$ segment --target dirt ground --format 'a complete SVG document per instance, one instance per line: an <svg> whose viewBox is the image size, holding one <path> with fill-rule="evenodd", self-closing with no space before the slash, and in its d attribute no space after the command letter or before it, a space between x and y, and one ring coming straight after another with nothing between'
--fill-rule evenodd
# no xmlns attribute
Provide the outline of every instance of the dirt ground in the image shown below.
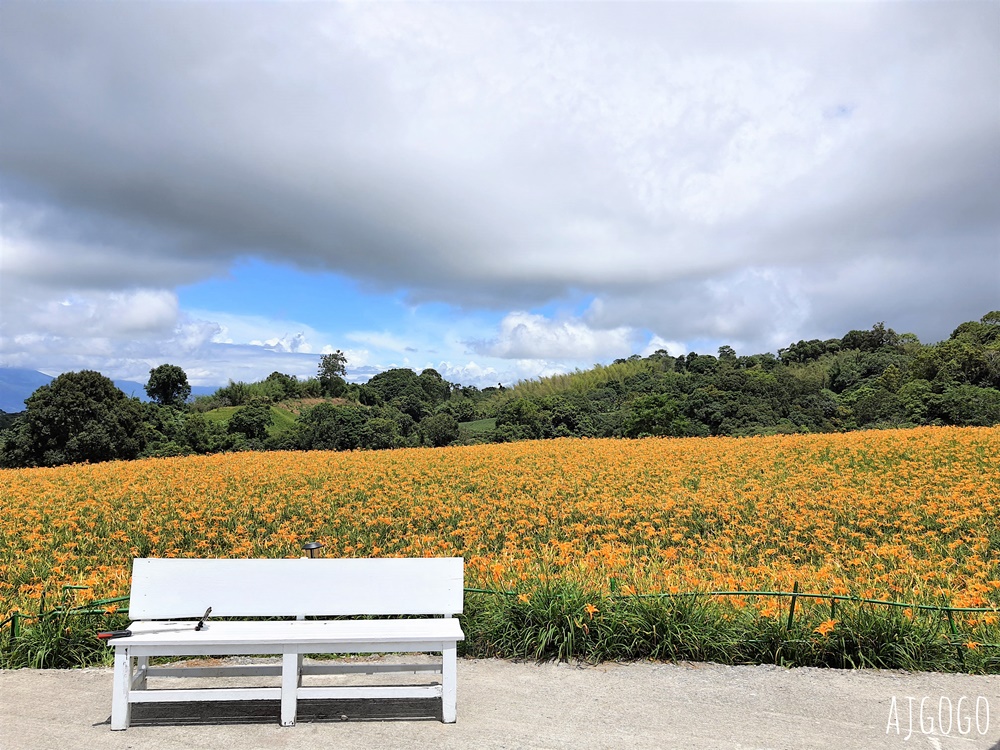
<svg viewBox="0 0 1000 750"><path fill-rule="evenodd" d="M133 708L133 725L125 732L111 732L109 722L112 677L110 669L59 671L0 671L0 750L177 750L193 748L273 749L315 748L573 748L678 748L697 750L877 750L883 748L1000 750L1000 677L878 671L852 671L684 664L637 663L584 666L468 659L458 661L458 723L442 725L438 701L300 701L297 726L279 727L277 701L204 704L144 704Z"/></svg>

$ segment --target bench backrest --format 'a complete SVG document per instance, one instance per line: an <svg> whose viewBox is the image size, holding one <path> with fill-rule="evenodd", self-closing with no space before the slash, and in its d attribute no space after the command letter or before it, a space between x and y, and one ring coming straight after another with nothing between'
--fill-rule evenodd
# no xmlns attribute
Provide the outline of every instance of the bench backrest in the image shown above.
<svg viewBox="0 0 1000 750"><path fill-rule="evenodd" d="M212 607L211 617L393 615L455 615L463 611L464 562L462 558L301 559L231 559L141 558L133 561L129 615L132 620L202 617L207 607Z"/></svg>

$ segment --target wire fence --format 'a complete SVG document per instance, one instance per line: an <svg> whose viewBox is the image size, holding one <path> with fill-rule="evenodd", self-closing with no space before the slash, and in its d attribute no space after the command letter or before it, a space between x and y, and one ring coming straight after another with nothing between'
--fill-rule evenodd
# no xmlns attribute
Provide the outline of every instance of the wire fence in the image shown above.
<svg viewBox="0 0 1000 750"><path fill-rule="evenodd" d="M40 603L39 612L33 615L17 612L12 613L0 622L0 632L9 625L10 639L14 640L20 636L22 623L26 621L39 620L51 617L62 616L73 617L77 616L98 615L107 616L115 613L117 609L112 609L116 605L129 601L129 595L94 600L80 606L73 607L65 606L68 591L85 589L88 587L73 585L64 585L62 589L61 605L46 611L44 605L44 595Z"/></svg>
<svg viewBox="0 0 1000 750"><path fill-rule="evenodd" d="M619 599L650 599L736 597L763 597L786 598L790 600L785 629L790 630L794 623L796 605L799 599L830 601L830 618L835 619L838 603L881 606L919 611L944 613L948 621L953 643L958 649L960 661L962 657L961 647L967 642L962 640L955 619L955 614L1000 614L1000 607L959 607L942 604L922 604L840 594L805 592L798 590L798 583L794 581L792 591L774 590L719 590L653 593L621 593L616 580L612 579L610 583L611 597ZM119 605L129 601L128 595L95 600L76 607L67 606L66 602L69 591L87 589L83 586L67 585L62 587L61 605L50 610L44 610L44 595L41 601L38 614L30 615L18 612L13 613L0 622L0 632L9 625L11 640L19 638L22 622L58 616L103 616L115 614ZM503 596L521 596L522 592L466 587L463 591L467 594ZM976 642L976 648L1000 648L1000 644Z"/></svg>
<svg viewBox="0 0 1000 750"><path fill-rule="evenodd" d="M616 580L612 578L610 587L612 598L661 599L673 598L726 597L761 597L790 598L786 629L790 631L794 623L796 603L800 598L830 601L830 618L835 619L837 602L883 606L920 611L945 613L952 637L950 644L955 646L960 663L964 664L963 648L969 641L962 639L955 621L955 613L972 614L1000 614L1000 607L957 607L949 605L920 604L840 594L804 592L798 590L798 582L793 582L793 591L771 590L718 590L643 594L637 593L625 594L619 592ZM465 588L466 593L506 596L520 596L519 592L474 588ZM1000 648L1000 643L975 642L976 648Z"/></svg>

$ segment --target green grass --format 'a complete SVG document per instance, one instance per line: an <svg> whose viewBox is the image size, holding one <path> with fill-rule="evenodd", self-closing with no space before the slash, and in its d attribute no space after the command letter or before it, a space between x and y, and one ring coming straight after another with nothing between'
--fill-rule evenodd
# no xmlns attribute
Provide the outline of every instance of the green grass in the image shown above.
<svg viewBox="0 0 1000 750"><path fill-rule="evenodd" d="M489 418L473 421L459 423L460 430L471 435L486 433L495 429L496 425L496 418Z"/></svg>
<svg viewBox="0 0 1000 750"><path fill-rule="evenodd" d="M489 441L491 434L496 426L496 418L488 418L474 421L464 422L459 423L459 433L458 442L464 444L475 444Z"/></svg>
<svg viewBox="0 0 1000 750"><path fill-rule="evenodd" d="M273 436L293 430L296 424L296 415L290 411L279 406L271 406L272 422L268 429L269 435Z"/></svg>
<svg viewBox="0 0 1000 750"><path fill-rule="evenodd" d="M648 659L663 661L710 661L723 664L772 664L789 667L869 668L1000 674L1000 650L981 644L969 649L970 633L952 634L943 613L925 612L910 616L899 609L867 604L840 604L835 626L826 633L820 626L831 615L828 603L800 601L790 628L786 613L778 617L764 617L749 609L735 609L717 600L699 596L659 597L612 595L589 591L572 582L554 581L517 595L467 592L461 621L466 637L459 651L469 657L600 662ZM94 636L100 630L126 627L125 614L72 616L59 610L23 623L19 637L12 639L9 624L0 633L0 668L61 668L109 664L111 651ZM996 625L977 631L986 644L1000 639Z"/></svg>
<svg viewBox="0 0 1000 750"><path fill-rule="evenodd" d="M268 427L268 435L273 437L294 429L296 422L296 415L289 410L280 406L271 406L272 423ZM227 425L235 412L242 407L221 407L205 412L205 418L209 421Z"/></svg>
<svg viewBox="0 0 1000 750"><path fill-rule="evenodd" d="M950 637L947 621L942 613L923 613L909 618L899 609L860 604L840 607L835 628L823 635L817 629L829 616L829 607L817 604L801 606L790 629L786 617L765 618L748 609L737 610L701 596L672 598L602 595L565 582L558 582L518 596L467 593L463 625L467 637L462 647L468 656L545 660L579 660L595 662L614 660L710 661L725 664L774 664L789 667L871 668L1000 674L1000 651L982 646L972 649ZM987 636L998 640L995 627Z"/></svg>
<svg viewBox="0 0 1000 750"><path fill-rule="evenodd" d="M204 414L205 419L211 422L220 423L227 426L233 414L241 407L220 407L206 412Z"/></svg>

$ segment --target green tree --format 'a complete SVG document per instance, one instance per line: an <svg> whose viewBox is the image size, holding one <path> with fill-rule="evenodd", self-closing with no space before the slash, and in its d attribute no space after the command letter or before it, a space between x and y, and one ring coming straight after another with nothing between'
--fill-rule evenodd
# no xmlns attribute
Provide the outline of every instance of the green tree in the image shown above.
<svg viewBox="0 0 1000 750"><path fill-rule="evenodd" d="M262 404L253 404L238 409L231 417L228 426L228 433L233 434L243 434L247 439L256 440L261 440L266 437L268 428L272 422L273 416L269 406Z"/></svg>
<svg viewBox="0 0 1000 750"><path fill-rule="evenodd" d="M405 443L398 424L395 420L385 417L377 417L368 420L362 432L361 443L362 447L375 450L388 449L402 447Z"/></svg>
<svg viewBox="0 0 1000 750"><path fill-rule="evenodd" d="M433 386L436 382L445 383L439 378L429 375L422 380L413 370L406 368L395 368L377 374L368 381L367 387L375 392L382 403L389 404L407 414L416 421L420 421L430 410L430 400L424 388L425 382Z"/></svg>
<svg viewBox="0 0 1000 750"><path fill-rule="evenodd" d="M456 440L459 435L459 426L455 418L446 413L439 413L423 420L420 424L420 429L427 443L434 447L442 447Z"/></svg>
<svg viewBox="0 0 1000 750"><path fill-rule="evenodd" d="M538 439L548 436L551 431L551 415L541 409L538 403L531 399L525 398L519 398L509 401L500 408L497 415L496 428L505 436L504 441L526 439Z"/></svg>
<svg viewBox="0 0 1000 750"><path fill-rule="evenodd" d="M422 371L418 377L419 381L428 401L433 405L439 404L449 399L451 392L451 386L434 368L427 368Z"/></svg>
<svg viewBox="0 0 1000 750"><path fill-rule="evenodd" d="M629 437L685 435L687 423L680 414L677 404L668 396L664 394L638 396L632 403L624 425L624 436Z"/></svg>
<svg viewBox="0 0 1000 750"><path fill-rule="evenodd" d="M62 374L46 385L36 390L26 401L26 411L14 429L5 433L0 450L0 461L6 466L52 466L69 463L94 462L136 458L144 448L146 436L142 403L137 399L127 397L110 379L95 371L81 371Z"/></svg>
<svg viewBox="0 0 1000 750"><path fill-rule="evenodd" d="M215 396L218 406L241 406L247 404L251 396L250 389L250 385L242 381L233 382L231 379L227 385L217 390Z"/></svg>
<svg viewBox="0 0 1000 750"><path fill-rule="evenodd" d="M341 396L346 388L346 371L347 357L339 349L334 352L324 355L319 362L318 377L322 391L327 395L335 397Z"/></svg>
<svg viewBox="0 0 1000 750"><path fill-rule="evenodd" d="M193 453L208 454L223 451L232 447L232 437L228 432L227 427L220 422L211 421L202 414L198 413L187 413L184 438L186 444Z"/></svg>
<svg viewBox="0 0 1000 750"><path fill-rule="evenodd" d="M276 402L297 397L299 393L300 382L293 376L276 371L270 374L262 383L268 385L272 401Z"/></svg>
<svg viewBox="0 0 1000 750"><path fill-rule="evenodd" d="M991 426L1000 423L1000 391L992 388L985 388L968 385L961 385L948 389L932 402L932 410L938 418L948 424L963 426Z"/></svg>
<svg viewBox="0 0 1000 750"><path fill-rule="evenodd" d="M855 349L870 352L875 352L885 347L895 349L900 347L900 336L891 328L886 328L884 322L879 322L874 325L870 331L853 330L848 332L841 340L843 349Z"/></svg>
<svg viewBox="0 0 1000 750"><path fill-rule="evenodd" d="M178 366L170 364L164 364L150 370L148 382L145 386L145 390L150 399L157 403L170 406L181 406L191 394L191 389L185 371Z"/></svg>
<svg viewBox="0 0 1000 750"><path fill-rule="evenodd" d="M317 450L352 450L363 446L366 435L366 415L360 407L349 405L337 405L330 403L321 403L299 416L299 440L302 448Z"/></svg>
<svg viewBox="0 0 1000 750"><path fill-rule="evenodd" d="M440 408L441 412L450 414L459 422L465 422L474 421L477 417L476 403L471 399L460 395L454 396L442 406Z"/></svg>

